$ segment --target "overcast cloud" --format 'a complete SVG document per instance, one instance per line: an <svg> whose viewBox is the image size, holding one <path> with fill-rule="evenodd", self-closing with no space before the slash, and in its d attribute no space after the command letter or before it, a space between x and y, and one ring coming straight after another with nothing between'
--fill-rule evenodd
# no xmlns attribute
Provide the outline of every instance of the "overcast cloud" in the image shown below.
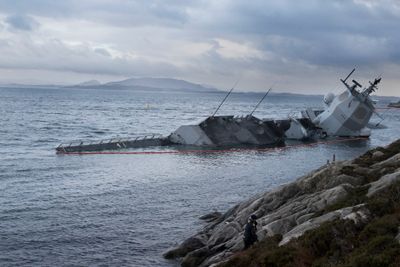
<svg viewBox="0 0 400 267"><path fill-rule="evenodd" d="M400 2L396 0L307 0L303 1L291 0L270 1L260 0L247 1L177 0L66 0L62 1L44 0L0 0L0 83L23 82L72 84L95 78L103 82L130 77L175 77L198 83L213 85L222 89L230 87L237 79L241 78L239 90L256 91L264 90L277 81L276 91L312 93L322 93L340 90L339 78L345 76L355 65L358 69L355 76L364 84L382 73L383 79L380 93L386 95L400 95L397 86L400 79Z"/></svg>

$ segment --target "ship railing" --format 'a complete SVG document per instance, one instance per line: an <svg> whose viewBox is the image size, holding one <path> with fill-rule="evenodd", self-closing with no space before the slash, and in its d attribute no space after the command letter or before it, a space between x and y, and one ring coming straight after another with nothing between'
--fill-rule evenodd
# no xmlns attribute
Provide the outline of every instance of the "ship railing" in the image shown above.
<svg viewBox="0 0 400 267"><path fill-rule="evenodd" d="M66 143L63 143L59 144L57 148L61 148L76 147L80 146L97 145L112 143L120 143L140 141L146 140L150 140L163 138L164 137L160 134L148 134L148 135L133 137L123 137L125 138L118 137L93 141L87 141L77 140Z"/></svg>

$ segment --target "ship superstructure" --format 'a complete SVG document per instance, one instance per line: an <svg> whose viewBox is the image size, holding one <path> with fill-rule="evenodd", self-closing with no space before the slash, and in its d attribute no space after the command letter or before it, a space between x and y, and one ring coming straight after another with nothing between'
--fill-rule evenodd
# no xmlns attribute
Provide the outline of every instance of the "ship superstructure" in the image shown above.
<svg viewBox="0 0 400 267"><path fill-rule="evenodd" d="M366 128L367 124L374 113L375 109L372 99L370 97L371 93L377 90L377 86L380 82L382 78L378 78L371 82L369 86L360 92L357 88L362 88L362 85L355 80L352 80L352 86L347 83L348 78L352 75L355 70L355 68L345 79L341 79L347 90L336 96L329 94L324 97L325 110L315 117L309 117L314 125L322 129L323 132L328 136L370 136L370 129Z"/></svg>

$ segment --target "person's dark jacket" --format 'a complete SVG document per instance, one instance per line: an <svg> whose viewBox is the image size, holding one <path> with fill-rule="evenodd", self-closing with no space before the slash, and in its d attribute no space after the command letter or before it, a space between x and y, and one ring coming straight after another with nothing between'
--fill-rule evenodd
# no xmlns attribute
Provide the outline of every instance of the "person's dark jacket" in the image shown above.
<svg viewBox="0 0 400 267"><path fill-rule="evenodd" d="M257 222L255 221L249 221L245 226L244 234L244 238L245 248L246 249L256 242L258 239L256 232L257 232L257 226L256 228Z"/></svg>

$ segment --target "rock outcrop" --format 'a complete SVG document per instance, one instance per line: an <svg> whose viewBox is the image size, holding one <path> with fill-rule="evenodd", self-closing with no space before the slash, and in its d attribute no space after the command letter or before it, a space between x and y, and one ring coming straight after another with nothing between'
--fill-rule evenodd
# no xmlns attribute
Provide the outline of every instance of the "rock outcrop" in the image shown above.
<svg viewBox="0 0 400 267"><path fill-rule="evenodd" d="M372 196L400 179L400 140L385 148L378 148L368 152L357 159L326 165L300 178L295 181L254 197L237 205L229 210L224 214L215 213L204 217L210 221L199 233L183 242L180 246L171 250L163 255L167 258L183 257L182 266L197 266L204 267L213 265L227 260L235 253L243 249L243 228L249 216L254 213L258 219L258 236L260 241L268 236L281 235L282 239L279 245L284 245L294 238L301 236L308 230L313 229L325 222L338 219L351 220L356 223L361 223L367 221L370 213L364 204L342 207L335 210L328 209L343 201L356 191L364 190L368 197Z"/></svg>
<svg viewBox="0 0 400 267"><path fill-rule="evenodd" d="M364 222L368 219L369 215L369 211L365 207L365 205L356 205L358 206L348 207L330 212L318 217L310 219L299 225L298 225L288 232L284 234L282 239L279 245L284 245L294 238L296 238L302 235L307 231L319 227L323 223L337 219L347 219L352 221L357 224Z"/></svg>

